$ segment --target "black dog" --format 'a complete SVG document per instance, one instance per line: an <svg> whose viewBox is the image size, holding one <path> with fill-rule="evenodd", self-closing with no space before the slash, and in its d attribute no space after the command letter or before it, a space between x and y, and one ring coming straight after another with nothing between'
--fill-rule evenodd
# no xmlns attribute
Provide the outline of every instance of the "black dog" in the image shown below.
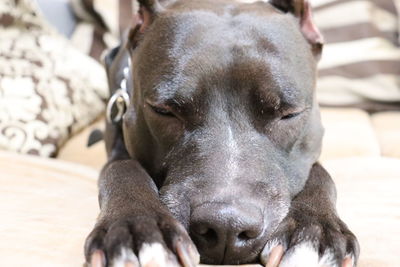
<svg viewBox="0 0 400 267"><path fill-rule="evenodd" d="M357 240L337 216L335 206L335 187L329 175L317 162L320 153L323 131L315 97L316 65L322 49L322 37L312 22L309 4L304 0L275 0L246 4L231 0L141 0L140 23L132 30L124 45L112 51L106 59L110 89L122 88L114 95L111 105L118 103L120 115L109 118L115 122L107 124L106 141L109 160L102 172L99 183L101 213L95 228L87 239L85 251L87 261L93 266L194 266L199 260L198 249L202 263L225 264L236 264L261 262L270 266L350 266L356 264L359 252Z"/></svg>

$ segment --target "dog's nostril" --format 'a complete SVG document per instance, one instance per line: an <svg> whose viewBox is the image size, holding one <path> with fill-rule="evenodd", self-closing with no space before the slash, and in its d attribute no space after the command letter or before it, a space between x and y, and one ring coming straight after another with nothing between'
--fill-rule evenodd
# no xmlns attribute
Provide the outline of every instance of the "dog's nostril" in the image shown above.
<svg viewBox="0 0 400 267"><path fill-rule="evenodd" d="M245 231L241 232L238 236L238 239L243 240L247 240L254 239L258 237L258 232L254 231Z"/></svg>
<svg viewBox="0 0 400 267"><path fill-rule="evenodd" d="M195 235L209 246L215 246L218 242L218 235L216 231L214 229L202 226L198 227L195 227L197 228L193 231Z"/></svg>
<svg viewBox="0 0 400 267"><path fill-rule="evenodd" d="M195 228L195 232L200 235L205 235L210 229L208 227L201 225L200 225Z"/></svg>
<svg viewBox="0 0 400 267"><path fill-rule="evenodd" d="M207 240L208 240L209 243L216 243L218 238L216 231L210 228L203 234L201 235Z"/></svg>
<svg viewBox="0 0 400 267"><path fill-rule="evenodd" d="M212 228L211 228L206 224L196 224L192 229L193 233L205 241L210 244L216 244L218 240L218 235L216 231Z"/></svg>

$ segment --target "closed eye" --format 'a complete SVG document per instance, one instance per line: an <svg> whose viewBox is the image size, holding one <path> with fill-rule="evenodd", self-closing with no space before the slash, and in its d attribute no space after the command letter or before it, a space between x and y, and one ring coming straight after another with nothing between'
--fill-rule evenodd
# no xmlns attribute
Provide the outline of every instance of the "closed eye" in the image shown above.
<svg viewBox="0 0 400 267"><path fill-rule="evenodd" d="M156 106L148 103L152 110L156 113L163 116L175 116L168 108L159 106Z"/></svg>
<svg viewBox="0 0 400 267"><path fill-rule="evenodd" d="M285 115L281 117L281 120L288 120L293 118L296 117L302 113L302 111L300 112L296 112Z"/></svg>

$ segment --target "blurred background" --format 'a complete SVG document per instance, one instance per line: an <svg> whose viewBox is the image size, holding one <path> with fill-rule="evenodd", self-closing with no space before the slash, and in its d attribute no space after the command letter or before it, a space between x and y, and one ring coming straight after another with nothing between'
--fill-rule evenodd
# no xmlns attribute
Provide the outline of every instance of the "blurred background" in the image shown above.
<svg viewBox="0 0 400 267"><path fill-rule="evenodd" d="M27 265L32 266L77 266L83 263L83 241L93 226L98 212L96 181L99 171L106 160L104 145L101 141L91 146L86 146L92 130L104 130L104 110L108 95L106 76L101 62L102 56L107 50L116 46L125 30L135 24L136 2L128 0L1 0L0 5L0 255L5 266ZM326 43L320 64L317 91L324 126L326 131L320 160L332 175L338 187L338 210L343 219L356 234L361 244L361 257L359 266L400 266L400 107L400 20L399 16L400 0L313 0L314 18L325 38Z"/></svg>

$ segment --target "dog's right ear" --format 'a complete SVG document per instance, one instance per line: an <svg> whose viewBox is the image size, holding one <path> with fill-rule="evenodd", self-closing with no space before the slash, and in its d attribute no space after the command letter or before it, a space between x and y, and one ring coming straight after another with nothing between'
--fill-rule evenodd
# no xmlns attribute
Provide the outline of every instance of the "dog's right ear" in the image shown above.
<svg viewBox="0 0 400 267"><path fill-rule="evenodd" d="M135 48L138 41L138 36L145 33L148 28L152 23L157 15L164 10L163 6L160 4L159 0L138 0L139 6L137 17L137 22L136 26L129 31L128 38L128 46L129 50Z"/></svg>

